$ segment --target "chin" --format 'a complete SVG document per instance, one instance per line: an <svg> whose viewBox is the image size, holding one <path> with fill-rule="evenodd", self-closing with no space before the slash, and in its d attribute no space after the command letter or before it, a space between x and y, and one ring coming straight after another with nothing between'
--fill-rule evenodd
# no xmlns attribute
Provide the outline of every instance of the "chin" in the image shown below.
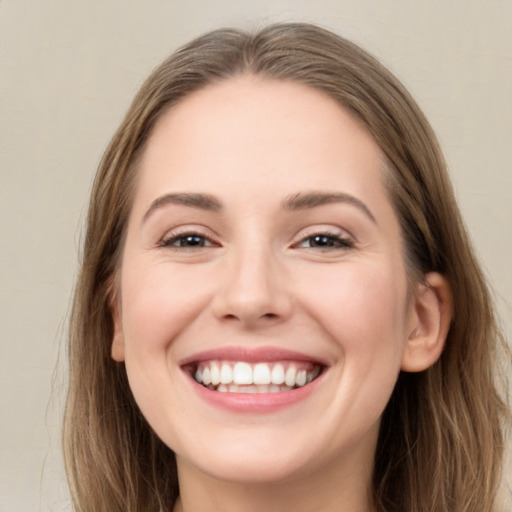
<svg viewBox="0 0 512 512"><path fill-rule="evenodd" d="M217 457L215 461L211 461L203 460L197 463L192 463L195 467L213 479L232 483L249 485L252 484L278 484L293 480L307 473L307 464L301 461L286 458L275 454L266 456L256 455L251 457L246 454L241 454L230 456Z"/></svg>

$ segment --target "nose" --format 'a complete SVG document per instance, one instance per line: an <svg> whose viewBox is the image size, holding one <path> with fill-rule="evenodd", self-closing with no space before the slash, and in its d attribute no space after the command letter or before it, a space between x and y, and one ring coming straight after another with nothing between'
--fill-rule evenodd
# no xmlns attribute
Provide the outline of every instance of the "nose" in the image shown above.
<svg viewBox="0 0 512 512"><path fill-rule="evenodd" d="M276 258L271 256L270 252L249 250L243 254L233 255L225 262L226 266L222 275L220 286L213 300L213 311L215 316L222 321L229 321L251 329L278 324L288 319L292 311L292 299L290 291L286 285L285 275Z"/></svg>

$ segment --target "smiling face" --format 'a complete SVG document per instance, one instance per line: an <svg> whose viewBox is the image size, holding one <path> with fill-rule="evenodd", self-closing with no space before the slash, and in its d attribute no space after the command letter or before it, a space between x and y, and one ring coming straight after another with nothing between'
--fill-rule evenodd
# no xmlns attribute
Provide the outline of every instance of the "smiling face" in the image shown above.
<svg viewBox="0 0 512 512"><path fill-rule="evenodd" d="M332 471L347 478L369 478L381 415L393 389L417 316L410 305L399 224L382 181L383 156L372 138L356 119L326 95L305 86L242 76L195 92L161 117L142 158L128 226L114 309L115 332L112 353L115 360L124 360L133 394L148 422L164 442L176 452L180 475L198 470L219 479L243 482L276 481Z"/></svg>

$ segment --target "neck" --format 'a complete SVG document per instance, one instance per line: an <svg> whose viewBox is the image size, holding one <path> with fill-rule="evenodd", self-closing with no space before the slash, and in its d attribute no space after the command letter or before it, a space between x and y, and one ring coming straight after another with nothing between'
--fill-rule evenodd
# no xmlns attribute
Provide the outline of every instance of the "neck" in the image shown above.
<svg viewBox="0 0 512 512"><path fill-rule="evenodd" d="M286 509L296 512L310 512L314 511L331 512L374 512L370 498L371 467L361 468L361 465L339 467L335 464L330 468L323 467L321 473L304 475L278 482L247 483L241 482L228 482L214 478L178 459L178 464L180 487L180 497L173 512L243 512L281 512Z"/></svg>

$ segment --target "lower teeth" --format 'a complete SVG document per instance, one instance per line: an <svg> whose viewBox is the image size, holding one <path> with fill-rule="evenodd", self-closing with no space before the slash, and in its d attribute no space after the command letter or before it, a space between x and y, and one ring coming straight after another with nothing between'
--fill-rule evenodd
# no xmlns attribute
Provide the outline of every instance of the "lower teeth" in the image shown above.
<svg viewBox="0 0 512 512"><path fill-rule="evenodd" d="M283 385L275 385L271 384L267 385L244 385L240 386L233 384L226 385L222 384L216 386L211 385L205 386L209 389L220 392L241 393L252 393L256 394L265 393L275 393L287 391L294 389L294 387Z"/></svg>

